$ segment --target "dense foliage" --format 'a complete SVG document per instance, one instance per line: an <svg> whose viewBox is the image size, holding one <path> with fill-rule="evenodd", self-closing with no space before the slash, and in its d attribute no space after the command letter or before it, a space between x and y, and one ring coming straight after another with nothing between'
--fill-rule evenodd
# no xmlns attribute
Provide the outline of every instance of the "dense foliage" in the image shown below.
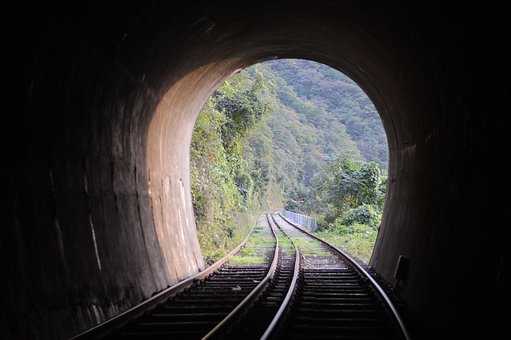
<svg viewBox="0 0 511 340"><path fill-rule="evenodd" d="M379 222L385 196L386 178L377 164L373 162L357 162L346 158L342 158L327 166L319 176L317 176L312 186L312 194L305 203L306 208L320 216L320 225L332 224L337 221L349 225L356 222L368 224L375 228Z"/></svg>
<svg viewBox="0 0 511 340"><path fill-rule="evenodd" d="M220 256L242 237L245 230L239 226L247 226L253 219L253 215L264 205L262 201L268 186L268 170L262 167L256 152L251 152L252 157L245 157L244 153L249 132L257 125L261 118L270 111L270 103L264 100L263 95L266 89L261 81L249 82L246 78L238 76L225 83L207 102L196 122L191 145L191 176L193 205L196 218L201 246L207 260L212 260Z"/></svg>
<svg viewBox="0 0 511 340"><path fill-rule="evenodd" d="M254 220L254 216L261 210L285 207L317 217L324 232L335 231L336 235L353 235L362 229L374 239L381 214L384 197L385 183L384 168L387 162L387 150L384 132L374 106L360 88L343 74L324 65L304 60L279 60L258 64L242 71L223 84L208 101L197 120L191 147L191 164L193 201L202 249L207 258L216 258L239 239L245 230L239 226ZM354 251L362 258L368 258L366 253Z"/></svg>
<svg viewBox="0 0 511 340"><path fill-rule="evenodd" d="M373 248L382 214L387 182L387 178L379 166L373 162L356 162L350 159L342 158L325 168L323 172L317 177L313 185L312 194L306 202L309 208L318 219L322 236L345 248L354 255L365 261L369 259Z"/></svg>

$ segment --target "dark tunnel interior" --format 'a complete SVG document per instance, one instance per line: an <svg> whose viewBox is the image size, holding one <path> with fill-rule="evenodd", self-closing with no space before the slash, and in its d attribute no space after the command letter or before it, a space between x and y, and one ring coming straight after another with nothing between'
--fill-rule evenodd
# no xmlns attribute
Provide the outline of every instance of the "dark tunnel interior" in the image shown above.
<svg viewBox="0 0 511 340"><path fill-rule="evenodd" d="M190 192L189 145L195 119L204 102L219 84L237 70L260 61L277 58L303 58L325 63L347 74L363 88L379 111L390 143L389 186L382 223L370 265L385 282L395 286L414 338L425 339L447 332L490 336L502 326L497 311L505 294L505 205L492 190L505 191L502 164L495 170L493 154L507 155L505 136L499 132L509 96L505 74L509 60L502 48L505 41L504 21L498 9L434 6L415 8L360 2L316 1L312 4L297 2L253 3L202 2L176 3L140 2L136 5L85 5L76 8L44 7L18 11L24 26L14 36L16 53L23 64L23 110L6 113L4 141L8 162L4 169L8 200L1 242L6 276L2 312L2 333L9 339L65 339L121 312L204 267L196 233ZM408 274L397 283L394 274L400 255L409 259Z"/></svg>

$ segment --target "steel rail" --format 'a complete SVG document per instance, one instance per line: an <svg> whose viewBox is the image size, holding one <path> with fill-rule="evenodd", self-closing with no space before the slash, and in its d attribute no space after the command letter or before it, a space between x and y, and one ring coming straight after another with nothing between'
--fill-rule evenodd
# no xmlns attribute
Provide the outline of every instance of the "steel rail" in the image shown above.
<svg viewBox="0 0 511 340"><path fill-rule="evenodd" d="M210 339L218 335L220 331L230 323L232 319L259 296L258 294L265 288L267 282L273 278L278 263L279 245L278 238L272 224L271 224L269 219L269 215L267 213L266 218L276 242L273 259L270 267L265 277L261 281L239 304L223 319L212 329L205 335L201 339L203 340Z"/></svg>
<svg viewBox="0 0 511 340"><path fill-rule="evenodd" d="M368 280L376 291L380 296L387 306L398 325L404 339L407 340L411 340L409 333L399 313L394 305L388 296L383 289L371 275L359 264L350 256L345 252L326 241L314 235L288 219L280 213L277 213L282 219L292 226L309 236L319 241L338 253L348 261L354 267L357 272L363 276L368 279Z"/></svg>
<svg viewBox="0 0 511 340"><path fill-rule="evenodd" d="M275 328L285 312L297 287L297 282L299 275L301 263L301 256L299 251L297 247L293 241L282 229L275 220L273 216L271 216L273 222L282 232L287 237L288 237L293 245L295 252L295 261L293 275L292 280L289 287L284 299L271 322L259 340L267 340L272 334Z"/></svg>
<svg viewBox="0 0 511 340"><path fill-rule="evenodd" d="M202 280L210 275L228 261L231 257L239 252L246 244L254 229L256 224L254 224L245 238L239 245L222 258L198 273L194 274L179 282L169 287L129 309L101 323L78 334L68 340L96 339L109 333L113 330L123 326L123 325L155 307L164 301L192 285L197 280Z"/></svg>

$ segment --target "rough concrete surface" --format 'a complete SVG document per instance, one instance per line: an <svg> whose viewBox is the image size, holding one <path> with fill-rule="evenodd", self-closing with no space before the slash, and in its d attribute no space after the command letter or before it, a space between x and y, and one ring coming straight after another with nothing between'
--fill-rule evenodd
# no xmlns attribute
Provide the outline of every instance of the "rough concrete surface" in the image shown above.
<svg viewBox="0 0 511 340"><path fill-rule="evenodd" d="M456 331L468 324L476 325L471 333L487 332L494 321L493 311L504 288L504 254L501 237L487 219L491 212L489 188L496 182L488 165L490 129L507 90L499 82L501 75L484 70L507 60L504 52L492 53L500 32L498 11L481 8L409 8L361 2L314 1L314 6L297 2L256 3L174 3L140 2L136 5L85 5L76 9L49 6L23 9L25 31L16 33L17 47L24 69L24 108L6 119L9 165L5 167L8 203L1 243L4 252L6 280L3 331L8 338L63 339L124 310L203 267L191 203L189 172L189 147L194 121L201 107L213 90L235 70L271 58L307 58L333 66L353 78L368 94L381 114L390 147L389 187L384 216L371 264L386 281L393 282L394 267L400 254L409 258L410 268L407 280L399 285L397 293L406 304L407 318L417 339L444 331ZM495 17L488 25L476 25L474 20Z"/></svg>

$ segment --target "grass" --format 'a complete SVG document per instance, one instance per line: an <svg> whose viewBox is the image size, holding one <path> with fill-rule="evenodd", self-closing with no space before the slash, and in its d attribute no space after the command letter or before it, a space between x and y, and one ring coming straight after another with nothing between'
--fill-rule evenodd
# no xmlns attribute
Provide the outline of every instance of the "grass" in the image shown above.
<svg viewBox="0 0 511 340"><path fill-rule="evenodd" d="M257 265L261 264L261 265L267 262L265 258L266 257L258 256L245 255L243 256L234 256L229 260L229 264L232 265L240 266L249 265Z"/></svg>
<svg viewBox="0 0 511 340"><path fill-rule="evenodd" d="M364 263L368 263L372 254L372 253L376 239L377 231L369 226L361 224L348 227L341 230L336 228L323 230L316 232L315 235L336 246L344 250L349 254L359 259ZM346 229L350 230L350 233L345 233Z"/></svg>
<svg viewBox="0 0 511 340"><path fill-rule="evenodd" d="M226 226L214 223L210 224L205 223L198 228L198 236L201 249L205 262L209 265L223 257L240 243L246 236L256 221L258 216L254 211L250 213L243 213L237 214L233 219L231 231L233 230L232 234L226 233Z"/></svg>
<svg viewBox="0 0 511 340"><path fill-rule="evenodd" d="M328 251L321 247L321 245L318 241L311 239L303 237L293 237L293 240L296 245L300 250L303 255L310 256L314 255L315 256L330 256L330 253Z"/></svg>
<svg viewBox="0 0 511 340"><path fill-rule="evenodd" d="M276 235L279 237L279 247L285 250L292 250L294 249L293 244L289 238L282 233L281 232Z"/></svg>
<svg viewBox="0 0 511 340"><path fill-rule="evenodd" d="M366 263L370 260L376 239L377 231L369 226L361 224L357 224L350 226L342 226L334 227L315 232L315 235L344 250L351 255ZM266 263L268 261L267 254L269 249L273 249L274 245L274 240L272 234L261 225L266 222L259 219L258 223L244 248L229 260L230 265L257 265ZM293 241L300 250L303 255L325 256L329 256L329 252L322 248L318 242L303 237L295 236L291 236ZM209 264L224 256L229 250L227 247L221 248L216 248L210 247L207 251L202 250ZM245 237L250 227L239 228L234 238L230 240L229 247L231 249L237 245ZM292 245L290 240L278 231L280 247L284 249L292 249Z"/></svg>
<svg viewBox="0 0 511 340"><path fill-rule="evenodd" d="M229 264L234 265L256 265L263 264L267 262L266 253L268 249L273 249L275 242L272 235L265 229L260 226L257 226L250 237L245 246L241 249L239 253L235 255L229 260Z"/></svg>

